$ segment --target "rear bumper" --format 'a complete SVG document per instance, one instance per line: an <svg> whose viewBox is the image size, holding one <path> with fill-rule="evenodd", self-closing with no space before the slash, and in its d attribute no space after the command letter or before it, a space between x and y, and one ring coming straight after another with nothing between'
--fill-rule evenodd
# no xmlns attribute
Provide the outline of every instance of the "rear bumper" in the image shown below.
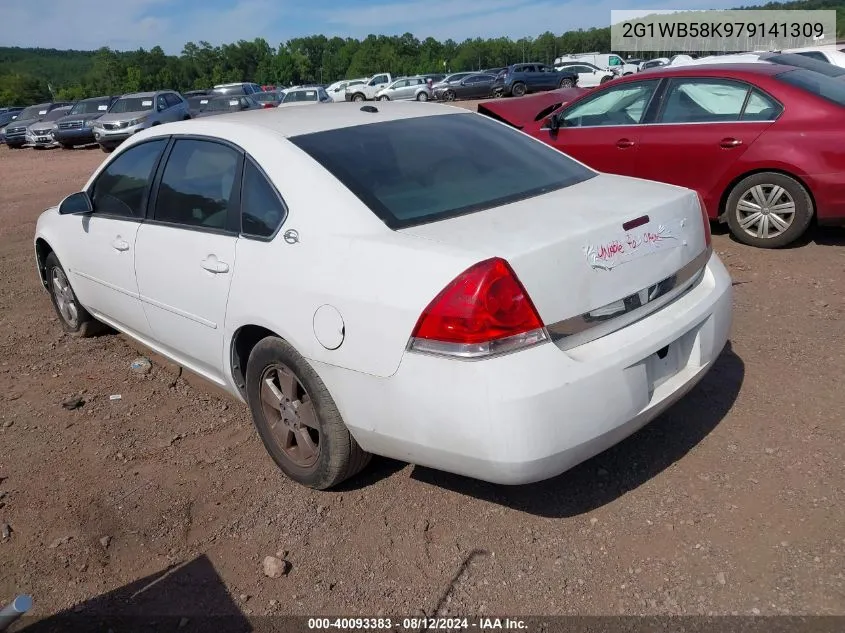
<svg viewBox="0 0 845 633"><path fill-rule="evenodd" d="M697 285L663 309L619 331L565 352L550 342L507 356L475 362L455 361L407 352L396 374L386 380L321 364L314 365L332 394L352 434L365 450L397 459L502 484L524 484L553 477L612 446L642 427L687 393L706 374L725 346L732 321L732 292L730 276L717 256L713 255ZM659 360L655 352L669 346L665 360Z"/></svg>

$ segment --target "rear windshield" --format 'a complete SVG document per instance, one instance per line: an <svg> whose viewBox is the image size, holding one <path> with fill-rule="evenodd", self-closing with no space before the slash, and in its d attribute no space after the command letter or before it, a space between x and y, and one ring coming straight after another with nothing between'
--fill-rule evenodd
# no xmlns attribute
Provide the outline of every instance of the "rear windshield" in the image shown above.
<svg viewBox="0 0 845 633"><path fill-rule="evenodd" d="M777 79L791 85L795 86L838 105L845 106L845 82L810 70L796 69L777 75Z"/></svg>
<svg viewBox="0 0 845 633"><path fill-rule="evenodd" d="M762 57L765 60L772 63L791 66L820 73L830 77L837 77L845 75L845 68L797 54L782 54Z"/></svg>
<svg viewBox="0 0 845 633"><path fill-rule="evenodd" d="M593 177L596 173L556 150L510 127L479 115L468 113L428 116L355 126L293 137L291 141L326 168L392 229L399 229L500 206L533 197L578 183Z"/></svg>

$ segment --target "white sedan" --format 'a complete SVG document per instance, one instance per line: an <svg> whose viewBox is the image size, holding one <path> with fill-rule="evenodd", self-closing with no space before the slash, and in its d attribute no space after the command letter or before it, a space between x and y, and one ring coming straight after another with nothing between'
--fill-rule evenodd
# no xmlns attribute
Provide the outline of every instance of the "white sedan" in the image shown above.
<svg viewBox="0 0 845 633"><path fill-rule="evenodd" d="M684 188L596 172L510 126L459 108L388 102L371 105L345 103L329 108L245 112L154 127L131 137L95 171L83 188L40 216L34 237L38 272L67 333L84 337L106 323L223 388L249 405L258 433L276 464L297 483L327 489L363 469L372 453L498 483L521 484L555 476L632 434L685 394L713 365L726 343L731 322L731 279L711 246L708 220L696 193Z"/></svg>
<svg viewBox="0 0 845 633"><path fill-rule="evenodd" d="M593 88L612 80L616 75L612 72L608 70L600 68L592 64L584 62L566 62L556 66L555 69L571 72L578 74L578 86L584 88Z"/></svg>

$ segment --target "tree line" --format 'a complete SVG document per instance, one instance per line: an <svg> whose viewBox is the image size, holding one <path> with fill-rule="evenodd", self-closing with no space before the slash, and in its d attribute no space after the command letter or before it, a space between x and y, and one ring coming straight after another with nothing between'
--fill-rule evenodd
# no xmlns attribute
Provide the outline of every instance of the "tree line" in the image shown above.
<svg viewBox="0 0 845 633"><path fill-rule="evenodd" d="M160 46L132 51L118 51L105 47L95 51L60 51L52 49L0 48L0 105L25 105L53 99L72 100L91 96L168 88L182 91L207 88L220 83L239 81L287 85L307 83L328 83L342 78L363 77L384 71L397 75L470 70L502 66L522 61L552 62L559 55L610 49L610 31L608 27L569 31L559 35L547 31L538 37L514 40L505 37L468 39L459 43L449 39L442 42L430 37L421 41L409 32L399 36L371 35L362 40L316 35L291 39L274 47L261 38L216 46L204 41L187 43L179 55L167 55ZM747 8L766 9L798 8L805 9L837 8L838 18L845 15L845 5L840 5L841 0L811 0L798 2L777 3ZM838 19L838 32L845 32L845 24Z"/></svg>

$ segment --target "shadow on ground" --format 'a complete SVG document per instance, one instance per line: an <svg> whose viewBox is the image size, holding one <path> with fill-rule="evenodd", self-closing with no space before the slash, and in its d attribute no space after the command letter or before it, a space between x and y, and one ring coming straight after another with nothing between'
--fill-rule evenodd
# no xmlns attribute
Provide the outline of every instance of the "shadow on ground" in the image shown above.
<svg viewBox="0 0 845 633"><path fill-rule="evenodd" d="M208 558L202 555L191 561L178 565L138 580L112 591L95 597L70 609L36 621L29 617L17 622L10 630L25 633L63 633L74 631L112 633L159 631L178 631L188 633L211 631L223 633L247 633L255 629L234 601ZM35 605L44 608L48 605Z"/></svg>
<svg viewBox="0 0 845 633"><path fill-rule="evenodd" d="M582 515L611 502L646 482L682 458L709 434L729 412L739 393L745 374L744 364L729 342L712 368L695 388L675 405L637 433L610 449L553 479L524 486L500 486L417 466L411 475L414 479L463 494L539 516L556 518Z"/></svg>

